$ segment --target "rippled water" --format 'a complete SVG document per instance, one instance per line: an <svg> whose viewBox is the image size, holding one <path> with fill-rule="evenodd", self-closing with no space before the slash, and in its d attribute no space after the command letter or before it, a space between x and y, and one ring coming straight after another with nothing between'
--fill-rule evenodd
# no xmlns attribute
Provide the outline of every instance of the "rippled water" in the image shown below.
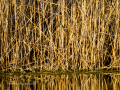
<svg viewBox="0 0 120 90"><path fill-rule="evenodd" d="M118 73L111 73L95 74L82 74L72 73L66 74L68 73L62 74L47 74L49 73L41 74L35 74L29 73L25 75L17 75L4 75L0 76L0 90L120 90L120 74Z"/></svg>

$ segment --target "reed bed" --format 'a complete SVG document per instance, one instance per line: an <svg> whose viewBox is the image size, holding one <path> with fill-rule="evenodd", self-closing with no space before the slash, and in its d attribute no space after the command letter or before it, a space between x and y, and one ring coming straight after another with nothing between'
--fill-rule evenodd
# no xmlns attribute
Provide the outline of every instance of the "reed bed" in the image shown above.
<svg viewBox="0 0 120 90"><path fill-rule="evenodd" d="M50 90L48 89L57 90L112 90L119 90L120 88L119 83L120 85L120 74L118 73L114 74L112 73L96 74L95 75L91 74L74 74L76 73L68 75L67 74L59 75L40 74L35 74L37 75L32 74L30 75L23 75L17 76L19 75L6 76L0 77L1 81L0 82L0 89L3 90L23 90L27 89L32 90Z"/></svg>
<svg viewBox="0 0 120 90"><path fill-rule="evenodd" d="M27 71L33 72L40 71L69 71L92 70L111 69L115 69L119 70L120 64L120 24L119 26L120 20L120 1L118 0L61 0L1 0L0 5L0 63L0 68L1 72L14 72L18 71L22 72ZM61 22L64 28L59 27Z"/></svg>

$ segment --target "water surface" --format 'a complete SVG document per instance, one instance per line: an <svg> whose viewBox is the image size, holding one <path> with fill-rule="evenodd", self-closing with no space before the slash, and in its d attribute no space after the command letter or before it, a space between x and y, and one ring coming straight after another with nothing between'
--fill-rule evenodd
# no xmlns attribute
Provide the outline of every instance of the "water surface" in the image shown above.
<svg viewBox="0 0 120 90"><path fill-rule="evenodd" d="M41 73L33 74L35 73L19 74L4 74L6 75L1 74L0 77L0 90L120 90L120 75L117 71L116 73L82 73L84 74L78 73L64 73L60 74L46 73Z"/></svg>

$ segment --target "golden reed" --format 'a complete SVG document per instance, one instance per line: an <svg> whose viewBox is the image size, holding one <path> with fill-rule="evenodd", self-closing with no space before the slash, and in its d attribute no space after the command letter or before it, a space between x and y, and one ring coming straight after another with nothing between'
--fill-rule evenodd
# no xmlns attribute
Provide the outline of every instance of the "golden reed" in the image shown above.
<svg viewBox="0 0 120 90"><path fill-rule="evenodd" d="M66 71L72 70L76 71L85 70L92 70L111 69L115 69L119 70L120 60L120 24L119 26L120 18L120 4L119 0L110 1L106 0L1 0L0 5L0 68L1 72L10 72L21 71L19 72L29 71L33 72L40 71L57 71L61 70ZM64 27L65 28L60 28L60 22Z"/></svg>

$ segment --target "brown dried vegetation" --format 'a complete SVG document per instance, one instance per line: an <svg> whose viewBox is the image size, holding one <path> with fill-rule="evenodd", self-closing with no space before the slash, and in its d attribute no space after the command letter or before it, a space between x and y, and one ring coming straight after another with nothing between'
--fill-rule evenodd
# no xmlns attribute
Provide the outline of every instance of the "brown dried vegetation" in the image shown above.
<svg viewBox="0 0 120 90"><path fill-rule="evenodd" d="M0 67L1 71L7 71L11 70L13 72L18 70L25 71L25 70L34 72L44 70L48 71L69 70L97 70L107 68L105 69L112 68L119 70L120 60L120 24L119 26L120 20L120 0L110 0L112 1L104 0L2 0L0 3L0 61ZM60 28L60 22L66 27L64 29Z"/></svg>

